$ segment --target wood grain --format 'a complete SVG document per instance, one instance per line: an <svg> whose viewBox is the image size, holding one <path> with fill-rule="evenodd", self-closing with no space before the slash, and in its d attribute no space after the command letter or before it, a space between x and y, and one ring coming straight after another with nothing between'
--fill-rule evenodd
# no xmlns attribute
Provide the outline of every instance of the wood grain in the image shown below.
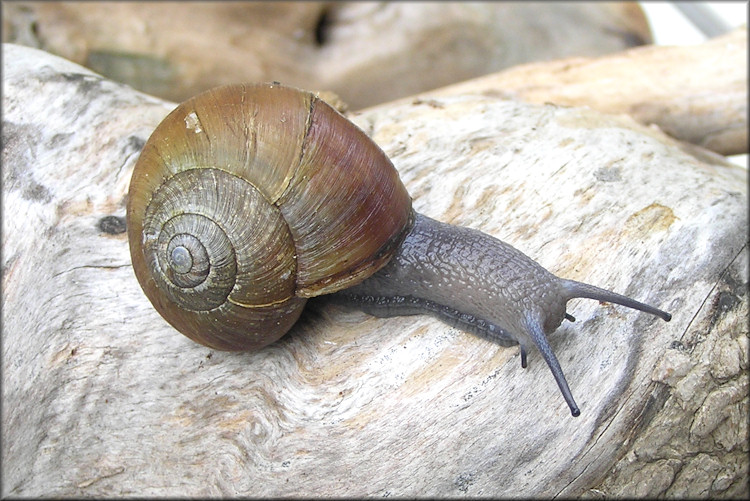
<svg viewBox="0 0 750 501"><path fill-rule="evenodd" d="M125 233L106 233L99 224L107 216L123 217L126 191L136 157L154 126L174 106L98 76L74 64L37 50L3 45L3 319L2 496L136 496L571 496L641 492L658 495L700 491L715 496L747 495L747 275L747 172L724 161L702 162L660 131L588 109L530 104L477 95L448 96L379 107L352 117L393 159L420 212L445 221L475 227L511 243L557 274L610 288L671 311L672 323L618 307L582 300L569 304L576 320L550 337L583 414L573 419L538 351L530 351L528 369L521 369L517 347L504 348L421 316L381 319L326 303L314 304L286 337L258 353L221 353L194 344L169 327L150 306L132 274ZM671 444L693 443L683 454Z"/></svg>

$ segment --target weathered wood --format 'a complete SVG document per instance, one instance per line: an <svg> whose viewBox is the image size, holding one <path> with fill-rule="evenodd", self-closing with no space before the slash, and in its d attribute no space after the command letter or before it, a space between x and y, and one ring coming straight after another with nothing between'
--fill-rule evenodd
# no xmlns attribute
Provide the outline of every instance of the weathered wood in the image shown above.
<svg viewBox="0 0 750 501"><path fill-rule="evenodd" d="M132 274L125 234L102 231L103 217L124 215L124 200L133 164L146 137L173 105L113 83L69 62L38 51L6 44L3 48L3 319L2 496L234 496L528 496L624 494L747 496L747 202L746 171L707 154L702 162L657 130L587 109L534 105L475 95L422 99L373 109L352 116L392 157L420 212L445 221L475 227L512 243L557 274L613 288L672 312L672 323L622 308L583 300L571 302L569 310L578 319L550 337L583 415L572 419L542 358L531 350L527 370L520 368L518 349L501 347L422 316L380 319L332 305L313 304L288 336L258 353L218 353L193 343L169 327L150 306Z"/></svg>
<svg viewBox="0 0 750 501"><path fill-rule="evenodd" d="M551 103L569 106L587 106L606 113L627 113L641 123L658 125L663 131L680 140L696 144L725 155L748 153L748 49L747 26L695 46L666 47L656 46L637 47L623 52L594 58L579 57L521 65L504 71L463 82L430 92L434 97L472 93L516 99L539 104Z"/></svg>
<svg viewBox="0 0 750 501"><path fill-rule="evenodd" d="M652 40L645 16L636 2L583 4L516 2L445 3L411 2L149 2L3 2L3 41L33 46L87 66L100 73L154 95L179 102L209 87L240 81L278 81L306 88L334 90L355 109L471 78L524 62L574 56L593 56L617 51Z"/></svg>

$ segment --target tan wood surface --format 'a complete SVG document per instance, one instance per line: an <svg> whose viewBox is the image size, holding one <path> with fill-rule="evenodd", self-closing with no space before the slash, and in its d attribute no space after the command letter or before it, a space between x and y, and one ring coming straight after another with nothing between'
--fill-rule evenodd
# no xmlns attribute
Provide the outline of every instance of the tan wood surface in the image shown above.
<svg viewBox="0 0 750 501"><path fill-rule="evenodd" d="M566 3L540 2L194 2L103 2L3 2L3 41L32 46L56 54L153 95L179 102L209 87L241 81L279 81L304 88L336 91L354 109L387 101L492 72L521 63L574 56L593 56L619 51L651 40L648 23L637 2Z"/></svg>

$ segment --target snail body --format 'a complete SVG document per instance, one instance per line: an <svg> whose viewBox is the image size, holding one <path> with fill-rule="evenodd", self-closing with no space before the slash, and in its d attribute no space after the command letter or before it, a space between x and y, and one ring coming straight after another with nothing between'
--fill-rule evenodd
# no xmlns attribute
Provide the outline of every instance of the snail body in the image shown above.
<svg viewBox="0 0 750 501"><path fill-rule="evenodd" d="M362 131L313 94L277 84L230 85L205 92L179 105L156 129L144 147L133 174L126 209L132 265L141 287L158 312L175 328L197 342L221 350L258 349L277 340L293 326L309 297L327 294L379 317L429 313L455 326L493 339L503 344L520 343L522 366L526 368L527 348L535 344L548 364L574 417L580 413L547 338L567 317L565 307L568 299L583 297L612 302L654 314L668 321L669 313L601 288L557 277L511 246L477 230L448 225L414 212L407 192L390 160Z"/></svg>

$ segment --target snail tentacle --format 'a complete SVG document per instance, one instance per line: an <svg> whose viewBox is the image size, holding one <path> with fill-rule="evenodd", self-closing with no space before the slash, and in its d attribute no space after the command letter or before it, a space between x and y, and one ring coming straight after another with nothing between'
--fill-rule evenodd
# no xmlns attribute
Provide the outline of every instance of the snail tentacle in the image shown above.
<svg viewBox="0 0 750 501"><path fill-rule="evenodd" d="M648 313L659 317L668 322L672 319L671 314L647 304L638 301L626 296L585 283L567 279L560 279L561 287L568 292L568 299L579 298L584 298L613 303L617 304Z"/></svg>
<svg viewBox="0 0 750 501"><path fill-rule="evenodd" d="M527 322L527 331L529 336L534 342L544 359L547 363L564 398L570 409L572 416L576 417L580 415L580 411L573 397L573 396L558 360L549 344L539 319L534 319Z"/></svg>

